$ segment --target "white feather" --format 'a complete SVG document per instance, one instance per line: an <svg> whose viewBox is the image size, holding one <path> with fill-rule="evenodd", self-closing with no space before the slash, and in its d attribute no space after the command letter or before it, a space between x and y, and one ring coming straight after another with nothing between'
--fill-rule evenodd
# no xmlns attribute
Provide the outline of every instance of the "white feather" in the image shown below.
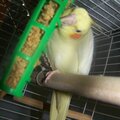
<svg viewBox="0 0 120 120"><path fill-rule="evenodd" d="M55 31L48 44L48 57L52 66L52 67L54 70L57 69L61 71L62 72L72 73L79 74L88 74L90 69L93 55L93 46L94 48L93 41L94 40L91 28L86 35L80 40L71 40L73 39L65 40L66 41L62 40L65 39L61 35L58 30L55 30Z"/></svg>

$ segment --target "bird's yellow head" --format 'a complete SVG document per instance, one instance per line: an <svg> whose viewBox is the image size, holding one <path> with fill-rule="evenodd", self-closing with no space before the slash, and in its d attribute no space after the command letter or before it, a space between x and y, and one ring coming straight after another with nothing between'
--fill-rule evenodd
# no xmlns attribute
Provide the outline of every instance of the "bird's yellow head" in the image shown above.
<svg viewBox="0 0 120 120"><path fill-rule="evenodd" d="M69 37L76 40L82 38L88 31L91 27L91 26L93 23L93 21L86 10L83 8L71 8L67 10L66 10L63 15L61 19L62 23L62 27L59 29L62 34L63 35L65 36L63 37Z"/></svg>

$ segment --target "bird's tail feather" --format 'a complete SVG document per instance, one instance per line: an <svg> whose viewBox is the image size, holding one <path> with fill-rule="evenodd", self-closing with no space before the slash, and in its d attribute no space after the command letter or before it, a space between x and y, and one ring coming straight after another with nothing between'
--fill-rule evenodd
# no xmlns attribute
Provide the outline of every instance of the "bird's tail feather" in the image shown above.
<svg viewBox="0 0 120 120"><path fill-rule="evenodd" d="M52 95L51 105L50 116L50 120L65 120L68 113L69 106L71 99L72 95L71 95L68 93L61 92L57 91L54 91Z"/></svg>

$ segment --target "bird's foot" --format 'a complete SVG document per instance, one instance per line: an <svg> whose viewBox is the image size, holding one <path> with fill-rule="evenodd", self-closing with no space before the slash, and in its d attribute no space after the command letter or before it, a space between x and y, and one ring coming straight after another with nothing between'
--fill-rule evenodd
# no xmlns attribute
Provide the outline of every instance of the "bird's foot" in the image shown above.
<svg viewBox="0 0 120 120"><path fill-rule="evenodd" d="M53 74L57 73L61 73L60 72L59 70L54 70L56 71L51 71L46 74L46 78L44 82L47 83Z"/></svg>

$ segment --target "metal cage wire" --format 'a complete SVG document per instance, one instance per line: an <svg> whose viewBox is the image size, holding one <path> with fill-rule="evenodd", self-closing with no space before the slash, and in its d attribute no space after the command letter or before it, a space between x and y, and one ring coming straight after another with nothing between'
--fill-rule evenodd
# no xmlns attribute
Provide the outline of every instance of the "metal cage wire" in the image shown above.
<svg viewBox="0 0 120 120"><path fill-rule="evenodd" d="M95 27L95 26L92 28L94 32L95 38L95 48L93 64L92 65L90 74L95 75L103 75L116 76L120 76L120 10L120 1L118 0L75 0L73 6L77 6L86 8L88 11L90 15L99 27ZM28 21L32 12L38 1L39 0L34 0L34 2L31 0L1 0L0 3L0 64L1 68L5 68L4 67L7 63L9 57L12 53L13 49L15 46L19 37ZM92 116L93 120L120 120L120 107L97 101L78 96L73 96L70 107L73 109ZM7 95L4 100L0 100L0 120L19 120L23 119L28 120L36 120L41 119L41 116L43 111L37 108L36 108L14 101L12 97L12 96ZM51 94L51 90L46 88L40 87L36 85L31 82L31 83L27 85L25 91L25 95L36 99L45 101L49 103L50 101ZM46 111L45 118L48 114ZM3 71L0 71L1 75Z"/></svg>

